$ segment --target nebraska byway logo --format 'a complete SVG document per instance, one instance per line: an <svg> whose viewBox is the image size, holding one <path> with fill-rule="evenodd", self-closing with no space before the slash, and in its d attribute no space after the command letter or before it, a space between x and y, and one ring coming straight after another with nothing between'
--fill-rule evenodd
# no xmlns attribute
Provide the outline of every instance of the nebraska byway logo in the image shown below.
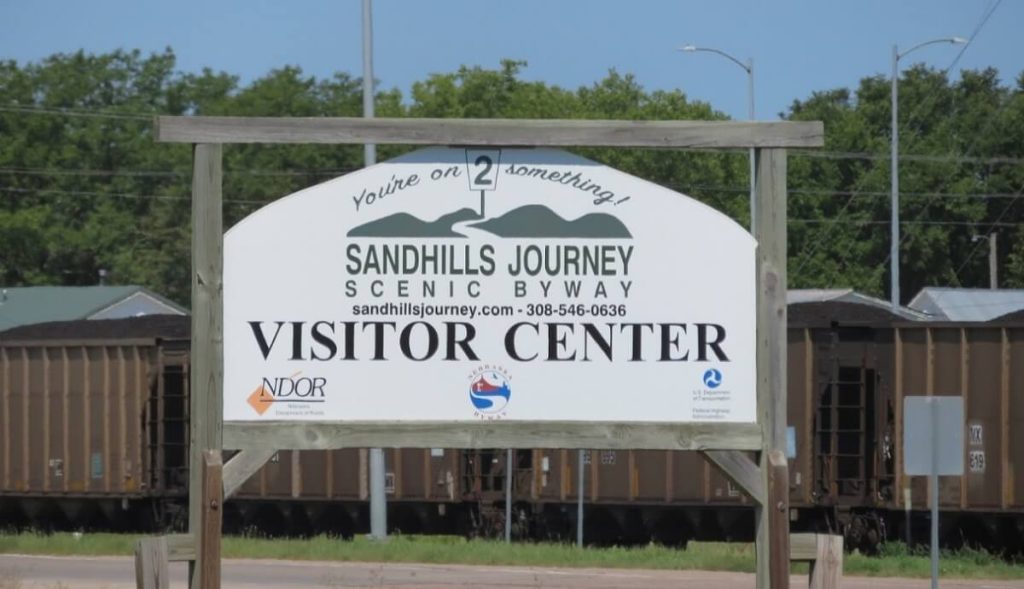
<svg viewBox="0 0 1024 589"><path fill-rule="evenodd" d="M484 420L500 419L506 415L506 408L509 403L511 396L510 378L502 367L485 365L474 371L470 376L469 398L474 409L474 416Z"/></svg>

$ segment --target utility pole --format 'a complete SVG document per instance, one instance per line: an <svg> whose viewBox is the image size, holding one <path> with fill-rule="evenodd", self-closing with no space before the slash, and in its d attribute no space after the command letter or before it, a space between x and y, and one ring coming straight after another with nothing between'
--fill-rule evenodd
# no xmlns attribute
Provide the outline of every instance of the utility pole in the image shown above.
<svg viewBox="0 0 1024 589"><path fill-rule="evenodd" d="M371 538L382 540L387 537L387 523L385 481L385 460L383 448L371 448L369 452ZM363 102L364 118L374 118L374 82L372 52L372 0L363 0L362 5L363 74ZM376 144L364 144L365 167L376 164Z"/></svg>
<svg viewBox="0 0 1024 589"><path fill-rule="evenodd" d="M891 78L891 129L890 152L890 203L891 207L890 226L890 300L893 313L897 313L900 306L900 287L899 282L900 265L899 250L900 238L899 215L899 183L898 160L899 129L898 124L898 63L900 56L897 45L893 45L891 64L892 69Z"/></svg>
<svg viewBox="0 0 1024 589"><path fill-rule="evenodd" d="M971 241L974 242L987 238L989 246L989 253L988 257L989 267L989 288L994 290L998 288L998 263L997 233L993 232L987 235L973 234Z"/></svg>
<svg viewBox="0 0 1024 589"><path fill-rule="evenodd" d="M990 289L998 289L998 278L997 255L997 233L994 232L989 234L989 263L990 285Z"/></svg>

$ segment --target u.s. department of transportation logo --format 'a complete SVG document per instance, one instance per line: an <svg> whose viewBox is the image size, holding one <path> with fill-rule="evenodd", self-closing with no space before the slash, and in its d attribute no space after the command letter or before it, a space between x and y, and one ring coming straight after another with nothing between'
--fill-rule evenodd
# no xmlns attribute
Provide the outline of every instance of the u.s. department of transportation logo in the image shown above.
<svg viewBox="0 0 1024 589"><path fill-rule="evenodd" d="M722 383L723 377L721 372L715 368L710 368L704 372L702 380L705 386L710 389L717 389Z"/></svg>
<svg viewBox="0 0 1024 589"><path fill-rule="evenodd" d="M469 397L474 410L474 416L484 420L502 419L506 414L506 409L509 403L511 395L510 377L502 367L489 365L484 365L476 369L470 376Z"/></svg>
<svg viewBox="0 0 1024 589"><path fill-rule="evenodd" d="M695 388L692 393L692 414L694 418L706 421L727 419L729 415L729 404L732 400L733 396L728 387L724 387L725 381L723 372L718 368L707 368L701 376L702 387Z"/></svg>

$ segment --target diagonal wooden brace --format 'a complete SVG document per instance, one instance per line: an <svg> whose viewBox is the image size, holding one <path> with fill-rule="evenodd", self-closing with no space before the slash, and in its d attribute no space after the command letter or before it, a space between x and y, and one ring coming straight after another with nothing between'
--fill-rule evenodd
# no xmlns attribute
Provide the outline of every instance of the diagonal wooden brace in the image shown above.
<svg viewBox="0 0 1024 589"><path fill-rule="evenodd" d="M729 450L710 450L702 452L704 456L717 466L726 476L759 505L763 505L766 500L763 479L759 466L749 455L741 451Z"/></svg>
<svg viewBox="0 0 1024 589"><path fill-rule="evenodd" d="M268 448L243 449L225 463L223 469L223 494L225 501L235 494L241 486L273 456L276 450Z"/></svg>

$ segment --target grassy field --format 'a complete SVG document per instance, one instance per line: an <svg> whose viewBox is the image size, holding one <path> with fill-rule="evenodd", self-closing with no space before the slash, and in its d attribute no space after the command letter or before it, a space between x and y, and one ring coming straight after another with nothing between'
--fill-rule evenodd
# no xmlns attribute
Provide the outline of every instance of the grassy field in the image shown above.
<svg viewBox="0 0 1024 589"><path fill-rule="evenodd" d="M393 536L385 544L360 538L347 541L321 536L309 539L266 539L247 537L224 537L223 553L225 558L264 558L337 561L447 563L493 565L675 569L753 572L754 568L753 548L748 544L706 543L692 542L685 551L653 545L629 548L592 548L578 549L570 545L546 543L518 543L508 546L501 542L436 536ZM15 534L0 534L0 553L67 555L131 555L137 535L89 534L84 535L19 533ZM930 562L926 553L910 553L902 544L889 544L880 556L846 555L843 572L848 575L878 576L929 577ZM1024 579L1024 563L1010 563L983 552L973 551L945 553L940 563L942 575L948 577L1001 579ZM793 571L803 572L807 569L796 564Z"/></svg>

